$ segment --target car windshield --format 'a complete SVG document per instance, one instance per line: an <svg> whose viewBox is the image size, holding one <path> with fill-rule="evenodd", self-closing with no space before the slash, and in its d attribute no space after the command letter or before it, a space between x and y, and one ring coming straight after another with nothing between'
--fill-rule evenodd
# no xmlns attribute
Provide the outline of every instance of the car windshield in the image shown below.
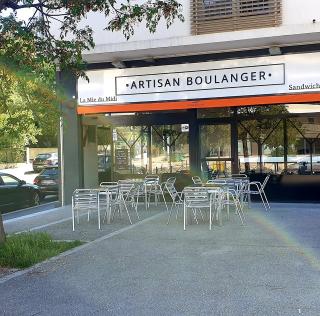
<svg viewBox="0 0 320 316"><path fill-rule="evenodd" d="M52 175L54 176L58 174L58 168L46 168L48 169L44 169L41 173L41 175L47 175L52 176Z"/></svg>
<svg viewBox="0 0 320 316"><path fill-rule="evenodd" d="M50 158L51 155L49 154L40 154L38 155L37 155L36 159L45 159Z"/></svg>

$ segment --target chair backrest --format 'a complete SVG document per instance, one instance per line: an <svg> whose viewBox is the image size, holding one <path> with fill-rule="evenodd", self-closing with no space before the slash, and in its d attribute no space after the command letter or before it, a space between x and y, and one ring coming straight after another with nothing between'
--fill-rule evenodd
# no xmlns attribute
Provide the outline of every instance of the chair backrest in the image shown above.
<svg viewBox="0 0 320 316"><path fill-rule="evenodd" d="M158 184L159 180L159 176L157 175L148 175L147 176L146 175L144 179L145 181L146 182L150 182L148 181L153 182L157 182Z"/></svg>
<svg viewBox="0 0 320 316"><path fill-rule="evenodd" d="M73 192L72 199L72 207L80 209L81 208L85 209L89 209L98 208L99 200L99 191L95 189L77 189Z"/></svg>
<svg viewBox="0 0 320 316"><path fill-rule="evenodd" d="M118 188L116 187L117 188L104 187L106 188L102 188L98 191L100 191L99 198L99 202L100 206L104 206L109 205L114 203L118 200L119 196Z"/></svg>
<svg viewBox="0 0 320 316"><path fill-rule="evenodd" d="M100 185L100 187L107 187L112 186L116 186L119 184L116 182L101 182Z"/></svg>
<svg viewBox="0 0 320 316"><path fill-rule="evenodd" d="M129 181L123 180L119 180L118 184L119 196L121 199L127 200L131 198L133 198L135 193L134 188L137 187L134 183Z"/></svg>
<svg viewBox="0 0 320 316"><path fill-rule="evenodd" d="M172 200L176 202L182 202L181 196L179 194L174 185L174 182L170 182L170 181L165 183L165 188L169 194Z"/></svg>
<svg viewBox="0 0 320 316"><path fill-rule="evenodd" d="M206 188L198 187L187 187L183 190L184 198L185 202L187 206L201 207L202 206L208 206L210 202L210 197L207 189Z"/></svg>
<svg viewBox="0 0 320 316"><path fill-rule="evenodd" d="M166 184L173 184L173 186L176 180L176 178L175 177L171 177L166 180Z"/></svg>
<svg viewBox="0 0 320 316"><path fill-rule="evenodd" d="M200 177L198 176L193 176L192 179L193 183L197 185L202 185L202 181Z"/></svg>
<svg viewBox="0 0 320 316"><path fill-rule="evenodd" d="M119 180L118 184L119 192L122 193L130 191L134 186L134 183L131 181L123 180Z"/></svg>
<svg viewBox="0 0 320 316"><path fill-rule="evenodd" d="M247 178L249 177L245 174L232 174L231 177L234 178Z"/></svg>
<svg viewBox="0 0 320 316"><path fill-rule="evenodd" d="M218 179L210 179L212 180L208 180L207 183L210 184L225 185L227 184L227 181L226 180Z"/></svg>
<svg viewBox="0 0 320 316"><path fill-rule="evenodd" d="M263 189L264 189L270 177L270 174L268 174L265 178L261 186L262 188Z"/></svg>

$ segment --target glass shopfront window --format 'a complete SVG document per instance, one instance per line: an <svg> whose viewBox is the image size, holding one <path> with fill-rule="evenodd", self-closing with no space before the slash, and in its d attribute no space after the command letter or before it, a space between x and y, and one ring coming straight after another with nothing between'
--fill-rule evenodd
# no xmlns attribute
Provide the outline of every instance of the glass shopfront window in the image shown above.
<svg viewBox="0 0 320 316"><path fill-rule="evenodd" d="M288 125L293 132L294 135L288 134L288 167L287 172L290 174L320 174L320 116L312 115L301 117L297 117L288 119Z"/></svg>
<svg viewBox="0 0 320 316"><path fill-rule="evenodd" d="M179 124L173 125L141 126L112 127L113 155L113 179L118 180L119 178L136 176L141 178L146 174L158 174L184 172L190 170L189 161L189 139L188 128Z"/></svg>
<svg viewBox="0 0 320 316"><path fill-rule="evenodd" d="M219 176L226 175L231 173L231 129L230 124L218 124L216 125L204 125L200 127L201 168L202 174L204 178L210 178L213 176Z"/></svg>
<svg viewBox="0 0 320 316"><path fill-rule="evenodd" d="M130 126L128 127L118 127L113 129L113 137L114 147L113 151L114 155L114 174L145 174L148 169L147 144L147 127L143 126Z"/></svg>
<svg viewBox="0 0 320 316"><path fill-rule="evenodd" d="M270 172L276 174L320 174L320 107L316 104L294 104L290 105L261 106L242 108L238 108L238 146L239 168L240 172L253 173L263 173Z"/></svg>
<svg viewBox="0 0 320 316"><path fill-rule="evenodd" d="M266 173L270 172L277 173L281 173L284 169L284 144L283 123L282 119L277 119L273 120L269 119L264 119L262 120L252 120L239 122L238 129L238 148L239 166L240 172L253 172Z"/></svg>
<svg viewBox="0 0 320 316"><path fill-rule="evenodd" d="M189 147L188 130L184 130L180 124L176 124L174 125L162 125L152 126L152 145L151 149L152 163L152 173L158 174L161 173L174 173L179 172L185 170L189 170Z"/></svg>

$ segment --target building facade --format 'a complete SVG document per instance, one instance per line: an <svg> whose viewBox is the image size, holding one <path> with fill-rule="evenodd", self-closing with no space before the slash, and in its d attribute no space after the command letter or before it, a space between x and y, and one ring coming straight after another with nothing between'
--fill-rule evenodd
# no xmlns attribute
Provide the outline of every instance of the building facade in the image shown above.
<svg viewBox="0 0 320 316"><path fill-rule="evenodd" d="M61 136L62 188L63 197L68 204L73 190L80 187L96 187L101 180L116 180L129 177L142 177L146 174L157 173L164 177L174 174L182 183L187 183L189 175L198 174L205 178L230 174L247 173L251 178L259 179L267 173L273 174L267 188L272 200L319 200L317 192L320 181L320 4L315 0L251 0L186 0L182 2L186 22L177 22L168 30L160 23L158 31L150 35L141 24L132 38L127 42L121 34L102 32L104 22L103 17L96 14L88 15L88 21L95 30L96 48L84 55L88 63L88 81L60 74L60 79L70 98L77 101L77 107L64 106L64 117Z"/></svg>

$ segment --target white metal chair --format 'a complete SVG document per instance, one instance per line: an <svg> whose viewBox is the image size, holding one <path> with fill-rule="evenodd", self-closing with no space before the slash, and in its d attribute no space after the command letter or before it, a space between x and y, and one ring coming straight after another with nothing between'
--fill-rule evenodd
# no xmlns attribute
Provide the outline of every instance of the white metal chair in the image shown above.
<svg viewBox="0 0 320 316"><path fill-rule="evenodd" d="M177 191L174 185L176 180L176 178L172 177L173 178L169 178L165 183L165 188L166 190L169 194L172 200L172 203L168 217L167 224L169 224L173 209L174 207L176 210L176 220L178 217L179 207L183 205L183 193Z"/></svg>
<svg viewBox="0 0 320 316"><path fill-rule="evenodd" d="M241 203L242 197L241 198L242 191L239 189L242 189L240 180L230 178L226 178L224 179L215 179L208 181L208 184L214 184L221 187L225 192L224 197L222 201L223 206L226 207L227 213L227 217L229 220L230 216L230 206L232 205L236 208L236 213L239 217L242 224L244 224L244 218L243 207Z"/></svg>
<svg viewBox="0 0 320 316"><path fill-rule="evenodd" d="M131 181L127 180L119 180L118 184L119 192L117 203L117 204L119 208L120 215L122 212L122 207L124 207L128 216L131 225L132 223L127 204L131 205L135 210L138 219L140 219L137 207L138 200L137 193L139 189L138 185Z"/></svg>
<svg viewBox="0 0 320 316"><path fill-rule="evenodd" d="M202 185L203 183L200 177L198 176L193 176L192 178L193 184L198 185Z"/></svg>
<svg viewBox="0 0 320 316"><path fill-rule="evenodd" d="M97 211L98 215L98 228L101 229L100 216L99 193L99 191L94 189L77 189L73 192L72 199L72 222L73 232L75 229L75 217L77 217L77 221L78 225L80 221L79 218L79 211L83 210L87 212L87 220L89 221L90 217L90 213L94 211Z"/></svg>
<svg viewBox="0 0 320 316"><path fill-rule="evenodd" d="M212 214L213 202L212 195L209 194L207 189L206 188L198 187L187 187L183 189L184 199L184 230L186 230L187 214L188 216L187 211L189 208L193 211L194 218L197 222L196 212L199 208L200 212L201 216L202 216L201 210L204 209L209 209L209 228L211 231L212 227Z"/></svg>
<svg viewBox="0 0 320 316"><path fill-rule="evenodd" d="M110 224L111 220L112 211L118 203L119 194L118 189L118 185L113 183L114 184L106 185L102 185L100 189L99 190L99 205L100 209L104 209L105 210L105 214L103 219L103 223L107 218L107 224Z"/></svg>
<svg viewBox="0 0 320 316"><path fill-rule="evenodd" d="M145 193L147 198L147 204L148 208L150 205L151 199L153 196L155 204L157 205L158 201L162 197L164 203L167 211L168 211L168 209L166 201L164 194L164 184L161 185L159 182L159 176L154 176L150 175L145 177L144 185L145 189Z"/></svg>
<svg viewBox="0 0 320 316"><path fill-rule="evenodd" d="M251 195L259 195L266 211L269 209L270 209L270 205L268 201L267 197L264 190L268 181L270 178L270 174L268 174L265 178L263 182L263 183L256 181L249 182L247 188L245 192L247 193L248 197L248 203L250 206L251 199Z"/></svg>

